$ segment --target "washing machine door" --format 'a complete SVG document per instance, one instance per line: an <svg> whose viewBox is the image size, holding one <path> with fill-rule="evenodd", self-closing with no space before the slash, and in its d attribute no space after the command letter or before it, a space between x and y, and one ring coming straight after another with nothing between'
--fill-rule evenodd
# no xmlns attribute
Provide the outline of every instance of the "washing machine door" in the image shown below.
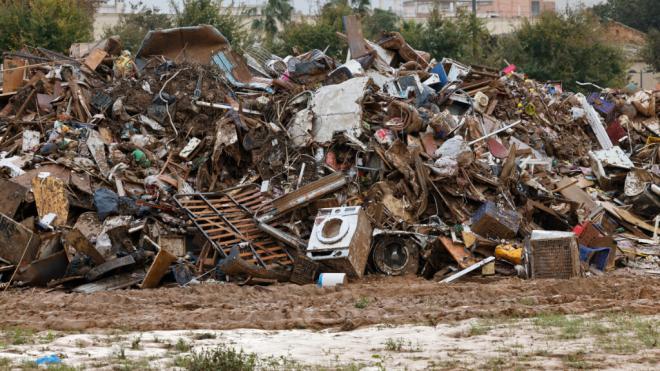
<svg viewBox="0 0 660 371"><path fill-rule="evenodd" d="M351 226L341 218L335 217L329 217L323 221L317 230L316 235L317 239L322 243L327 244L333 244L343 239L347 234Z"/></svg>

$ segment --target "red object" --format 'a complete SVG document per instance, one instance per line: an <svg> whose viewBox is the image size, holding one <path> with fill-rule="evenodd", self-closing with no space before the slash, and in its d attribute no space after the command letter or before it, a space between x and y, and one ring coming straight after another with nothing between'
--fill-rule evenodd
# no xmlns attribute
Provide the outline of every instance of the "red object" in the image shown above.
<svg viewBox="0 0 660 371"><path fill-rule="evenodd" d="M495 138L492 137L487 140L487 144L490 152L494 157L502 159L507 158L509 154L509 150L501 143Z"/></svg>
<svg viewBox="0 0 660 371"><path fill-rule="evenodd" d="M347 163L338 163L336 154L332 151L329 151L326 155L325 162L326 164L336 171L344 171L349 169L351 165Z"/></svg>
<svg viewBox="0 0 660 371"><path fill-rule="evenodd" d="M576 236L580 236L584 230L585 228L585 224L589 223L588 222L584 222L586 223L576 225L573 229L573 233L574 232Z"/></svg>
<svg viewBox="0 0 660 371"><path fill-rule="evenodd" d="M509 74L515 72L517 68L517 66L513 64L511 64L504 68L502 72L505 74Z"/></svg>
<svg viewBox="0 0 660 371"><path fill-rule="evenodd" d="M614 144L618 144L621 138L622 138L627 135L625 129L621 126L618 120L614 120L607 128L606 131L609 137Z"/></svg>

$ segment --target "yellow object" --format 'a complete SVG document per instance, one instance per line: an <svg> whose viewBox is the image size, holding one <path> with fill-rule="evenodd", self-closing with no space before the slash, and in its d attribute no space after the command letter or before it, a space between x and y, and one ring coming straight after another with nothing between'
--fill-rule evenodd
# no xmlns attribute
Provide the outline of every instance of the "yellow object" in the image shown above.
<svg viewBox="0 0 660 371"><path fill-rule="evenodd" d="M493 261L489 263L488 263L482 267L482 275L487 276L494 275L495 273L495 262Z"/></svg>
<svg viewBox="0 0 660 371"><path fill-rule="evenodd" d="M647 138L646 145L657 143L660 143L660 137L656 137L650 136Z"/></svg>
<svg viewBox="0 0 660 371"><path fill-rule="evenodd" d="M534 116L536 113L535 107L532 103L528 103L525 107L525 111L527 115L532 116Z"/></svg>
<svg viewBox="0 0 660 371"><path fill-rule="evenodd" d="M514 264L521 264L522 257L522 253L523 249L510 244L504 244L498 245L495 249L495 257L498 259L505 260Z"/></svg>
<svg viewBox="0 0 660 371"><path fill-rule="evenodd" d="M463 241L465 246L469 248L476 242L476 237L474 234L474 233L463 230L462 233Z"/></svg>
<svg viewBox="0 0 660 371"><path fill-rule="evenodd" d="M114 71L116 77L125 77L133 74L136 69L133 60L129 51L126 50L122 52L121 56L117 58L114 62Z"/></svg>

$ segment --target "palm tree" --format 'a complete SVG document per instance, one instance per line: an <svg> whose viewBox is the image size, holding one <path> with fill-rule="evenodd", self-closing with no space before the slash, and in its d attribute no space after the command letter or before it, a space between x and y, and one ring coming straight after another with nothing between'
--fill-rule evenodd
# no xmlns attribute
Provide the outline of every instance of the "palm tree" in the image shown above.
<svg viewBox="0 0 660 371"><path fill-rule="evenodd" d="M267 42L272 43L274 36L277 32L278 28L289 22L294 9L288 0L268 0L262 11L261 18L256 19L253 21L252 28L256 30L261 30L264 34Z"/></svg>
<svg viewBox="0 0 660 371"><path fill-rule="evenodd" d="M367 13L371 4L370 5L370 0L351 0L351 5L355 12L361 15L363 15Z"/></svg>

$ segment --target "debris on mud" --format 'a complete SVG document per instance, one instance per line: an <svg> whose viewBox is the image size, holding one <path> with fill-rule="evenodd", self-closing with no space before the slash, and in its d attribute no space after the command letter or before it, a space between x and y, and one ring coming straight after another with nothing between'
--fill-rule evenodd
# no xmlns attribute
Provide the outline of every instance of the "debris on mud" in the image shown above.
<svg viewBox="0 0 660 371"><path fill-rule="evenodd" d="M84 293L133 287L186 286L209 280L254 284L287 282L325 286L360 280L365 275L417 275L447 283L474 274L564 279L586 275L601 275L623 266L648 274L659 274L660 150L660 93L651 91L626 92L609 88L586 95L564 91L560 83L530 80L513 66L500 70L432 57L409 46L399 34L386 34L372 43L353 31L356 19L349 19L346 32L352 58L343 64L316 50L284 58L265 52L236 53L225 37L210 25L149 32L135 56L122 50L119 38L77 45L68 56L38 47L3 53L2 90L0 97L0 231L0 278L4 286L44 286Z"/></svg>

